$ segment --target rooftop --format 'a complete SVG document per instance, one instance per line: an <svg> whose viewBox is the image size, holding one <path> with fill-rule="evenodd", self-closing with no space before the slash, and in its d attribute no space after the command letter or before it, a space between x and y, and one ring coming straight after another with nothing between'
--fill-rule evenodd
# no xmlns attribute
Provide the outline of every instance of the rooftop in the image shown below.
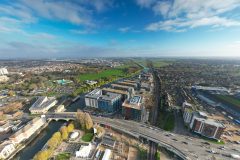
<svg viewBox="0 0 240 160"><path fill-rule="evenodd" d="M112 87L115 87L127 89L132 89L134 88L129 86L117 84L111 84Z"/></svg>
<svg viewBox="0 0 240 160"><path fill-rule="evenodd" d="M123 81L119 82L116 83L126 85L132 86L136 86L137 85L134 81L134 83L130 82Z"/></svg>
<svg viewBox="0 0 240 160"><path fill-rule="evenodd" d="M121 97L121 95L119 94L108 92L104 95L102 95L98 98L105 100L110 101L118 97Z"/></svg>
<svg viewBox="0 0 240 160"><path fill-rule="evenodd" d="M135 109L140 110L141 110L141 96L135 96L127 100L125 100L123 104L122 105L122 106Z"/></svg>
<svg viewBox="0 0 240 160"><path fill-rule="evenodd" d="M87 94L86 93L86 97L93 98L99 98L102 94L102 90L100 89L94 89L94 90L90 92Z"/></svg>
<svg viewBox="0 0 240 160"><path fill-rule="evenodd" d="M104 88L101 90L105 91L115 93L128 95L128 92L126 91L120 90L109 88Z"/></svg>
<svg viewBox="0 0 240 160"><path fill-rule="evenodd" d="M42 109L48 106L55 101L56 101L55 97L50 97L42 96L38 98L35 103L31 106L30 111L32 109L36 110L37 109Z"/></svg>
<svg viewBox="0 0 240 160"><path fill-rule="evenodd" d="M225 127L222 123L216 122L216 121L212 119L210 119L198 118L200 117L196 118L197 120L205 123L211 125L218 127L222 127L225 128Z"/></svg>

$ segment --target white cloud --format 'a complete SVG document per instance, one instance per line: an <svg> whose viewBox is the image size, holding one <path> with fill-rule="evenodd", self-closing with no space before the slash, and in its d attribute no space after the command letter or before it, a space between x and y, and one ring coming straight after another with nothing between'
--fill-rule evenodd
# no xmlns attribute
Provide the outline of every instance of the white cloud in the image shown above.
<svg viewBox="0 0 240 160"><path fill-rule="evenodd" d="M173 19L158 22L148 25L146 29L150 31L164 30L167 31L181 32L186 30L186 28L194 28L203 26L220 27L227 27L236 26L240 26L240 21L236 21L231 19L223 18L217 16L213 16L213 17L202 18L198 19L191 19L193 20L185 19Z"/></svg>
<svg viewBox="0 0 240 160"><path fill-rule="evenodd" d="M240 26L240 20L238 20L225 14L231 11L240 7L240 0L221 0L221 2L214 0L200 1L202 0L174 0L172 1L159 1L153 4L152 10L153 10L155 14L160 15L163 17L161 21L150 24L146 27L147 30L156 31L156 30L177 31L183 31L190 28L194 28L202 26L219 27L223 27Z"/></svg>
<svg viewBox="0 0 240 160"><path fill-rule="evenodd" d="M146 7L146 8L151 6L156 0L136 0L137 4L142 7Z"/></svg>
<svg viewBox="0 0 240 160"><path fill-rule="evenodd" d="M94 34L98 32L92 30L86 29L85 30L79 29L74 29L69 31L72 33L79 34Z"/></svg>
<svg viewBox="0 0 240 160"><path fill-rule="evenodd" d="M130 27L121 27L123 28L119 28L118 30L123 33L129 32L128 31L132 28Z"/></svg>
<svg viewBox="0 0 240 160"><path fill-rule="evenodd" d="M82 24L89 25L91 24L89 18L90 20L89 14L90 12L83 7L74 3L72 3L69 1L49 1L39 0L35 1L31 0L21 0L22 4L26 6L32 10L33 14L35 14L38 16L49 19L54 20L58 20L70 22L74 24Z"/></svg>
<svg viewBox="0 0 240 160"><path fill-rule="evenodd" d="M165 18L167 16L169 11L170 11L171 7L171 3L167 1L159 1L161 2L157 2L153 7L153 12L154 10L155 14L158 14L159 16L159 14L164 16Z"/></svg>
<svg viewBox="0 0 240 160"><path fill-rule="evenodd" d="M101 12L107 9L112 6L112 1L108 0L71 0L73 1L65 0L58 1L46 0L16 0L14 3L0 4L0 8L1 16L10 16L14 18L18 19L26 23L31 23L36 22L39 18L43 18L52 20L57 21L62 21L69 22L76 25L94 26L94 20L92 16L94 11Z"/></svg>

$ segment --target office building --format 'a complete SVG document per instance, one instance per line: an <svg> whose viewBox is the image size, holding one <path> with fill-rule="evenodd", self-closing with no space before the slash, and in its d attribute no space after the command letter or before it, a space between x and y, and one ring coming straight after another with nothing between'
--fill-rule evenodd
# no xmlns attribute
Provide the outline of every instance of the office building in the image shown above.
<svg viewBox="0 0 240 160"><path fill-rule="evenodd" d="M87 107L91 107L98 108L98 100L99 98L102 94L102 90L100 89L96 89L92 91L85 95L85 104Z"/></svg>
<svg viewBox="0 0 240 160"><path fill-rule="evenodd" d="M38 97L38 98L34 104L29 108L31 109L29 109L32 114L41 114L45 113L51 108L56 105L57 101L55 97L51 97L41 96L42 97Z"/></svg>
<svg viewBox="0 0 240 160"><path fill-rule="evenodd" d="M140 121L144 120L146 115L146 111L145 108L142 103L142 97L140 96L133 96L132 98L125 100L123 104L122 105L122 113L125 118L125 119L129 120L133 120Z"/></svg>
<svg viewBox="0 0 240 160"><path fill-rule="evenodd" d="M96 89L85 95L85 103L87 107L92 107L97 108L105 112L111 113L109 112L114 112L120 109L121 103L121 94L111 93L113 92L104 92L100 89Z"/></svg>

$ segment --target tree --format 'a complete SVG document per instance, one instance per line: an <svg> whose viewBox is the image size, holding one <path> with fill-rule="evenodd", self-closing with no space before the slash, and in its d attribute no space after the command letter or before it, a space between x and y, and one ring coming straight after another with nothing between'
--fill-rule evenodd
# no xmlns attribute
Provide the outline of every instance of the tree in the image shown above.
<svg viewBox="0 0 240 160"><path fill-rule="evenodd" d="M85 118L85 122L86 130L89 130L93 128L93 123L92 119L88 113L85 113L85 117L83 118Z"/></svg>
<svg viewBox="0 0 240 160"><path fill-rule="evenodd" d="M79 110L77 112L77 118L81 128L84 129L85 129L85 122L84 118L85 116L83 112Z"/></svg>
<svg viewBox="0 0 240 160"><path fill-rule="evenodd" d="M60 131L61 131L62 138L63 140L67 140L68 138L68 131L66 126L63 126Z"/></svg>
<svg viewBox="0 0 240 160"><path fill-rule="evenodd" d="M52 137L49 139L47 143L48 147L54 149L60 144L61 140L61 133L59 132L55 132L57 133L54 133Z"/></svg>
<svg viewBox="0 0 240 160"><path fill-rule="evenodd" d="M67 126L67 129L68 133L72 132L74 129L74 125L75 124L71 123Z"/></svg>
<svg viewBox="0 0 240 160"><path fill-rule="evenodd" d="M9 97L10 96L14 96L15 94L15 92L11 90L8 92Z"/></svg>
<svg viewBox="0 0 240 160"><path fill-rule="evenodd" d="M34 158L34 160L48 160L49 156L50 156L50 152L48 150L44 150L39 152L38 152Z"/></svg>

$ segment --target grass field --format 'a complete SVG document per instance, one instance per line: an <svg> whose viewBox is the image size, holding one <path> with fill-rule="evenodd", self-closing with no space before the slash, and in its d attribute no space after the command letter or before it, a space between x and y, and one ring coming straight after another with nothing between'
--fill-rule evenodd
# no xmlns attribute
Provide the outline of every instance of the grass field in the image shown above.
<svg viewBox="0 0 240 160"><path fill-rule="evenodd" d="M96 80L109 77L116 77L114 76L121 77L125 75L125 74L123 70L124 69L116 68L118 69L113 69L105 70L99 73L93 73L83 74L79 76L79 80L81 81L92 80Z"/></svg>
<svg viewBox="0 0 240 160"><path fill-rule="evenodd" d="M156 160L160 160L160 152L158 151L156 155Z"/></svg>
<svg viewBox="0 0 240 160"><path fill-rule="evenodd" d="M172 131L174 129L175 123L175 119L173 113L170 113L167 118L164 125L164 130L168 131Z"/></svg>
<svg viewBox="0 0 240 160"><path fill-rule="evenodd" d="M158 68L166 66L173 63L173 61L165 61L161 59L150 59L148 60L152 61L154 67ZM147 66L147 61L144 59L138 59L134 61L138 63L139 63L145 66L146 68Z"/></svg>
<svg viewBox="0 0 240 160"><path fill-rule="evenodd" d="M90 142L93 138L94 134L92 133L86 133L86 134L82 136L82 140L85 142Z"/></svg>
<svg viewBox="0 0 240 160"><path fill-rule="evenodd" d="M56 160L69 160L70 158L70 153L61 153L60 155L59 153L56 157Z"/></svg>
<svg viewBox="0 0 240 160"><path fill-rule="evenodd" d="M222 101L230 104L235 106L240 107L240 100L232 96L228 95L214 95L217 99L222 100Z"/></svg>

